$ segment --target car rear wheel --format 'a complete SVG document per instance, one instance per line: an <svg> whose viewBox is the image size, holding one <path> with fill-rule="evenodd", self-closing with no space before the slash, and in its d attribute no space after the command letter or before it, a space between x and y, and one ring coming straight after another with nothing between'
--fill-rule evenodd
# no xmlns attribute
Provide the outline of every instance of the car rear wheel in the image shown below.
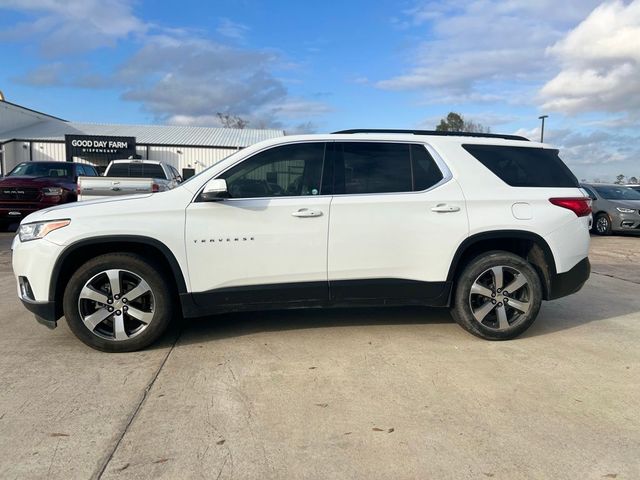
<svg viewBox="0 0 640 480"><path fill-rule="evenodd" d="M599 235L610 235L612 231L611 226L611 221L608 215L604 213L601 213L596 216L594 227L595 232Z"/></svg>
<svg viewBox="0 0 640 480"><path fill-rule="evenodd" d="M534 323L540 308L542 297L542 288L539 276L535 270L526 260L510 252L492 251L478 256L466 266L457 281L453 306L451 312L456 322L472 334L487 340L505 340L514 338L526 331Z"/></svg>
<svg viewBox="0 0 640 480"><path fill-rule="evenodd" d="M111 352L122 352L139 350L156 341L166 330L172 318L172 299L171 290L163 279L163 271L141 256L128 253L102 255L91 260L79 268L72 276L65 290L63 302L65 316L72 332L82 341L88 345L99 350Z"/></svg>

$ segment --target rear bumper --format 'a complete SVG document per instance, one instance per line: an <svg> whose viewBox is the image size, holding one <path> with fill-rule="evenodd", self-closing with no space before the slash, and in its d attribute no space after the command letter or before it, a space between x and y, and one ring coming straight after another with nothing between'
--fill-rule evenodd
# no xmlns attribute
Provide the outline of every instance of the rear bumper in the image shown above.
<svg viewBox="0 0 640 480"><path fill-rule="evenodd" d="M548 300L552 300L573 294L580 290L589 277L591 269L588 257L586 257L567 272L556 274L551 276L550 280Z"/></svg>

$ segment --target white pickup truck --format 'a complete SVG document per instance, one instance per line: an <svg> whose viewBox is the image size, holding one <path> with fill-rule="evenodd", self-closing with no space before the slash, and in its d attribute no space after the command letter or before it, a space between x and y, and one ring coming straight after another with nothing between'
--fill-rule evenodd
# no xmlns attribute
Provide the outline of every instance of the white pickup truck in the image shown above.
<svg viewBox="0 0 640 480"><path fill-rule="evenodd" d="M163 162L151 160L126 159L122 160L113 160L108 166L103 176L93 177L78 177L78 201L89 200L114 196L156 192L169 190L176 187L183 179L174 167Z"/></svg>

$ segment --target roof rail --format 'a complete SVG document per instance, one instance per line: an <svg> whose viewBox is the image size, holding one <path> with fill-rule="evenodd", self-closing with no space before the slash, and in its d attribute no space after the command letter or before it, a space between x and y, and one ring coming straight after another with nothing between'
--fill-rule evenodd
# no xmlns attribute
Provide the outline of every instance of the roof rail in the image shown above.
<svg viewBox="0 0 640 480"><path fill-rule="evenodd" d="M381 133L404 134L422 135L441 136L455 136L470 137L493 138L498 138L510 140L530 141L528 138L516 135L498 134L486 133L462 132L447 131L425 130L414 130L392 129L349 129L333 132L335 134L346 134L369 133Z"/></svg>

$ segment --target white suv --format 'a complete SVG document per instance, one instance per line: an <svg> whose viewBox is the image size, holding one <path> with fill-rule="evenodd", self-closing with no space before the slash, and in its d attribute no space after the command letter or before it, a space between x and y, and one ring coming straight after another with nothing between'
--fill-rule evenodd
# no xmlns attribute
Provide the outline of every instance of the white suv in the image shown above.
<svg viewBox="0 0 640 480"><path fill-rule="evenodd" d="M323 135L282 137L257 144L234 154L168 192L74 204L42 210L24 218L13 246L13 263L20 299L39 321L53 328L64 314L72 331L86 344L104 351L132 351L156 341L174 317L198 317L220 312L272 308L362 305L422 305L451 307L454 319L471 333L489 340L511 339L532 325L542 302L578 291L590 275L588 255L590 202L554 148L513 136L389 130L351 130Z"/></svg>

